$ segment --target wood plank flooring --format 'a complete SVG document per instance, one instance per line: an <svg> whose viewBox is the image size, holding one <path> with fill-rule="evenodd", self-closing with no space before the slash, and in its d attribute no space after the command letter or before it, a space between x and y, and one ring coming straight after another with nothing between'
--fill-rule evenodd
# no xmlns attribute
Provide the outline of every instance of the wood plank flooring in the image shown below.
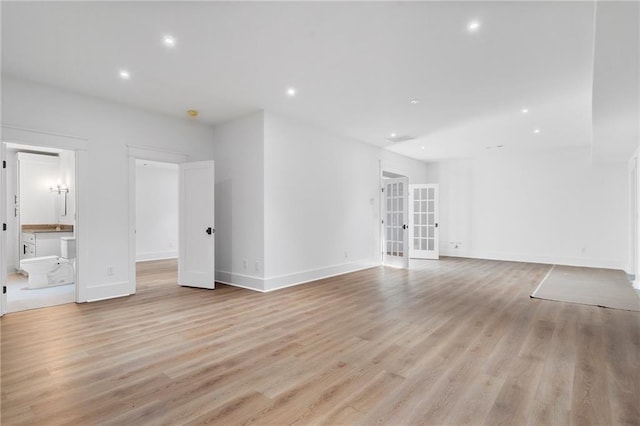
<svg viewBox="0 0 640 426"><path fill-rule="evenodd" d="M380 267L265 294L223 285L212 291L177 287L175 261L147 262L138 265L138 294L126 298L80 305L72 304L8 314L1 321L1 425L79 425L234 424L477 425L484 424L537 425L640 424L640 313L528 298L550 267L545 265L452 258L413 262L411 271Z"/></svg>

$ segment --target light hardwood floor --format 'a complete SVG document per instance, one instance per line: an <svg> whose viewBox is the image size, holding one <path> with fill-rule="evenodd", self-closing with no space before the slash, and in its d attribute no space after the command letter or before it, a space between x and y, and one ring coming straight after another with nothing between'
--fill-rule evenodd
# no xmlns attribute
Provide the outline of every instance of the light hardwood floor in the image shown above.
<svg viewBox="0 0 640 426"><path fill-rule="evenodd" d="M434 424L581 425L640 424L640 313L528 298L550 266L520 263L448 258L414 263L412 271L380 267L266 294L220 285L213 291L177 287L174 261L140 263L138 294L127 298L79 305L71 304L5 315L1 321L1 425L27 424L120 425L173 424Z"/></svg>

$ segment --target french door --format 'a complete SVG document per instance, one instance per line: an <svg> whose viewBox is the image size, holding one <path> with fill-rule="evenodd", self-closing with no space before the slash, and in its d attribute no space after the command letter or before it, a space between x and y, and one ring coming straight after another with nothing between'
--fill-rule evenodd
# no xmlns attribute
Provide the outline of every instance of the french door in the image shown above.
<svg viewBox="0 0 640 426"><path fill-rule="evenodd" d="M408 180L405 176L400 178L385 179L383 188L385 212L383 220L384 228L383 255L383 264L390 266L407 268L409 256L407 244L408 216Z"/></svg>
<svg viewBox="0 0 640 426"><path fill-rule="evenodd" d="M410 238L409 249L411 258L434 259L439 259L438 199L438 184L415 184L410 186L410 201L411 209Z"/></svg>

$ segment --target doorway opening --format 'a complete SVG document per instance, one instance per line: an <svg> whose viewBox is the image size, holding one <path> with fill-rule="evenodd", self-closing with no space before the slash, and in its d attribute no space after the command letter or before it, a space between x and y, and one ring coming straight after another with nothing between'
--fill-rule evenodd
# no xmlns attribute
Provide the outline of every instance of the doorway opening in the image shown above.
<svg viewBox="0 0 640 426"><path fill-rule="evenodd" d="M14 312L76 302L78 293L77 285L76 234L77 230L76 213L77 190L76 183L76 151L14 143L3 143L4 158L6 162L4 196L7 208L6 223L6 249L3 260L6 276L6 312Z"/></svg>
<svg viewBox="0 0 640 426"><path fill-rule="evenodd" d="M215 288L215 237L214 190L215 178L213 161L188 162L189 157L184 154L143 147L129 146L129 272L130 294L136 293L138 287L151 283L137 283L137 269L145 269L145 277L155 280L149 269L162 275L160 279L175 285L211 289ZM173 212L152 212L156 221L164 221L163 230L147 226L151 209L169 209ZM163 185L155 185L146 178L137 179L139 175L164 175ZM156 244L155 249L149 249L152 240ZM174 211L177 206L177 217Z"/></svg>
<svg viewBox="0 0 640 426"><path fill-rule="evenodd" d="M137 289L162 286L177 280L178 258L179 224L178 220L179 200L178 165L174 163L135 159L135 215L135 239L136 283ZM145 271L145 282L138 281L137 276L140 271Z"/></svg>

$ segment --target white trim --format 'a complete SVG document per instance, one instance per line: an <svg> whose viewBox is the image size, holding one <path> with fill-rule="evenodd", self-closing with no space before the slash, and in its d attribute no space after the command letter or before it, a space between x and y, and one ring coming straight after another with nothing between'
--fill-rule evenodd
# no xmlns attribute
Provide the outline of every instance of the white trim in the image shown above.
<svg viewBox="0 0 640 426"><path fill-rule="evenodd" d="M87 150L89 142L87 138L78 136L61 134L39 130L29 129L2 123L1 128L2 133L1 136L2 142L15 143L25 145L38 146L61 149L72 151L79 150Z"/></svg>
<svg viewBox="0 0 640 426"><path fill-rule="evenodd" d="M216 282L261 292L269 292L285 288L299 285L319 280L380 266L382 264L369 261L358 261L309 270L276 276L263 278L234 273L226 271L216 271Z"/></svg>
<svg viewBox="0 0 640 426"><path fill-rule="evenodd" d="M638 221L638 213L637 209L640 202L640 164L638 164L639 147L633 153L628 163L629 181L629 229L628 254L628 273L637 277L640 275L640 271L637 270L640 263L640 224ZM634 187L636 193L633 194ZM634 174L634 167L635 169L635 177ZM636 277L636 282L639 280Z"/></svg>
<svg viewBox="0 0 640 426"><path fill-rule="evenodd" d="M119 282L112 282L99 284L91 286L87 286L87 292L91 293L91 297L84 300L87 302L116 298L128 296L136 292L130 292L130 281L121 281Z"/></svg>
<svg viewBox="0 0 640 426"><path fill-rule="evenodd" d="M270 291L296 285L353 272L378 266L379 264L368 261L355 261L316 269L297 272L279 276L269 277L264 279L264 287L265 291Z"/></svg>
<svg viewBox="0 0 640 426"><path fill-rule="evenodd" d="M151 147L131 145L127 145L128 152L128 156L140 159L169 163L179 164L180 163L189 162L190 156L181 152L174 151Z"/></svg>
<svg viewBox="0 0 640 426"><path fill-rule="evenodd" d="M243 288L261 292L264 292L264 279L259 277L247 276L249 275L238 274L226 271L222 271L218 270L215 274L215 281L221 283Z"/></svg>
<svg viewBox="0 0 640 426"><path fill-rule="evenodd" d="M128 158L128 202L129 206L128 225L128 264L128 279L133 283L134 291L137 291L136 252L136 158L130 155Z"/></svg>
<svg viewBox="0 0 640 426"><path fill-rule="evenodd" d="M440 251L441 256L470 258L479 259L508 261L546 264L601 268L610 269L625 270L625 265L623 261L610 259L578 258L566 257L562 256L558 257L542 255L524 254L514 254L494 252L481 253L475 252L462 251L454 249L445 249Z"/></svg>

